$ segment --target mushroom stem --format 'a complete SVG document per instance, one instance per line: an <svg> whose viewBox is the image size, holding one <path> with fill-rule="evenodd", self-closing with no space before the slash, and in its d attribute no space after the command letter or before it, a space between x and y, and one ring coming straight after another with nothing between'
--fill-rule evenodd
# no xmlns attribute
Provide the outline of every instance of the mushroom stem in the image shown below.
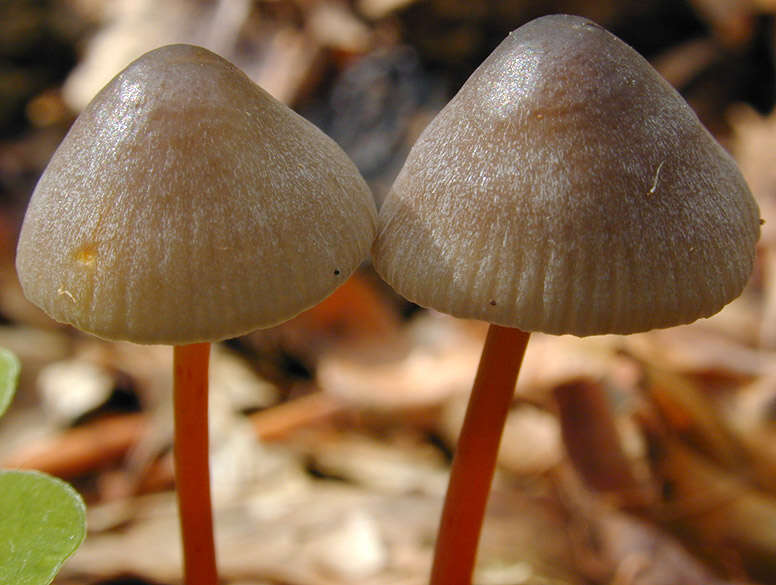
<svg viewBox="0 0 776 585"><path fill-rule="evenodd" d="M183 546L184 568L184 581L186 585L216 585L217 578L210 491L208 452L208 365L210 349L209 342L174 347L174 400L175 420L174 443L176 486Z"/></svg>
<svg viewBox="0 0 776 585"><path fill-rule="evenodd" d="M490 324L456 450L438 534L430 585L467 585L471 583L479 538L496 463L499 444L506 419L513 397L514 389L530 333L516 329Z"/></svg>

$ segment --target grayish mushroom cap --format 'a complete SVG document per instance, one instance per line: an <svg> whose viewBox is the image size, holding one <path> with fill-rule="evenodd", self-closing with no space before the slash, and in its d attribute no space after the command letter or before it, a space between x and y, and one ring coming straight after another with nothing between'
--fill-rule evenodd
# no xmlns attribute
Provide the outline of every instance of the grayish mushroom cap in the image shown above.
<svg viewBox="0 0 776 585"><path fill-rule="evenodd" d="M529 331L582 335L635 332L690 322L713 314L740 293L752 271L759 230L759 210L734 161L710 135L680 95L635 51L599 26L583 18L559 15L536 19L510 34L475 72L418 139L383 206L373 256L376 269L399 293L418 304L460 317L474 318Z"/></svg>
<svg viewBox="0 0 776 585"><path fill-rule="evenodd" d="M241 71L215 54L196 46L172 45L147 53L114 78L80 115L54 155L36 187L23 224L17 254L17 270L26 296L53 318L104 338L139 342L179 344L227 338L284 321L328 296L367 256L376 230L376 213L370 191L351 161L331 139L250 81Z"/></svg>

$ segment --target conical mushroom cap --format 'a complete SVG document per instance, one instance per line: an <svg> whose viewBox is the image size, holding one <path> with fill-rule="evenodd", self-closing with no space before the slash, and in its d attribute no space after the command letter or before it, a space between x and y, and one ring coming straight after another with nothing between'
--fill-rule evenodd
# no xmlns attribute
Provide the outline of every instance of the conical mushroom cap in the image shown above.
<svg viewBox="0 0 776 585"><path fill-rule="evenodd" d="M537 19L516 30L489 56L418 139L383 206L373 256L376 269L399 293L412 301L456 316L479 319L524 330L583 335L633 332L685 323L713 314L740 293L752 270L759 229L759 210L735 163L704 128L681 96L635 51L596 24L578 17L559 15Z"/></svg>
<svg viewBox="0 0 776 585"><path fill-rule="evenodd" d="M22 228L17 255L17 270L26 296L54 318L104 338L149 343L178 344L218 340L282 322L321 300L343 282L367 255L376 230L376 213L370 191L349 158L326 135L266 93L231 64L203 48L176 44L145 54L112 80L79 116L49 163L34 192Z"/></svg>

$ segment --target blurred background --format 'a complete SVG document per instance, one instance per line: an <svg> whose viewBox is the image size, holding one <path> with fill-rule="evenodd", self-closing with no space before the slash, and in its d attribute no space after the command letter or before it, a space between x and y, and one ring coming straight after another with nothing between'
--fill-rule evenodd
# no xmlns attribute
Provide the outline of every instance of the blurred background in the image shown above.
<svg viewBox="0 0 776 585"><path fill-rule="evenodd" d="M715 317L687 326L625 337L532 337L505 434L475 580L478 585L616 584L640 585L776 583L776 266L771 224L776 190L776 119L771 114L776 93L775 0L25 0L0 0L0 344L20 356L24 368L15 404L0 422L0 468L38 468L71 481L89 504L89 537L56 580L67 585L137 585L181 582L170 445L172 431L170 348L104 342L52 322L23 298L13 268L15 242L27 202L40 173L75 116L107 81L143 52L174 41L204 45L233 62L268 91L318 125L346 150L369 181L379 205L419 132L506 34L534 17L556 12L579 14L598 21L641 52L685 96L705 124L738 161L766 218L755 273L745 293ZM416 308L396 296L366 265L327 301L283 325L220 344L214 350L211 373L212 466L219 561L223 583L233 585L424 584L449 464L486 327Z"/></svg>

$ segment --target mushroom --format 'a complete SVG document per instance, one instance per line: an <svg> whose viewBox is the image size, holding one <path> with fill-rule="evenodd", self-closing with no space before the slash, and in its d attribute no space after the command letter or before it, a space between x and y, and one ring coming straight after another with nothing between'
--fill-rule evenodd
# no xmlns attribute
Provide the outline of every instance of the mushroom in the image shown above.
<svg viewBox="0 0 776 585"><path fill-rule="evenodd" d="M342 283L368 254L376 228L376 211L369 189L351 161L330 138L261 89L232 64L205 49L187 45L172 45L146 53L113 79L82 112L55 153L35 188L22 226L17 253L17 270L25 295L51 317L105 339L174 345L176 476L183 535L186 583L214 585L216 578L207 460L207 374L210 343L280 323L320 301Z"/></svg>
<svg viewBox="0 0 776 585"><path fill-rule="evenodd" d="M760 221L759 210L734 161L710 135L681 96L634 50L593 22L576 16L556 15L538 18L510 34L472 75L446 107L431 122L412 149L381 209L378 236L372 251L375 268L397 292L420 305L458 316L491 322L455 456L436 549L431 585L470 582L477 544L503 423L530 331L582 336L607 333L623 334L676 325L712 315L741 292L752 270Z"/></svg>

